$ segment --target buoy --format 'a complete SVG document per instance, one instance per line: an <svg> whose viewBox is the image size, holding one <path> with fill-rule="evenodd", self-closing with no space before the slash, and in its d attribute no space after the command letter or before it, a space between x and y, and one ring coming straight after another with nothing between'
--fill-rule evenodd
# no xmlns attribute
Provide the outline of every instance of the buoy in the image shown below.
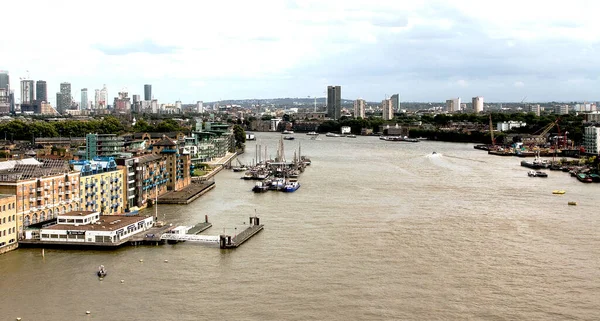
<svg viewBox="0 0 600 321"><path fill-rule="evenodd" d="M21 321L21 317L17 317L16 319L17 321Z"/></svg>
<svg viewBox="0 0 600 321"><path fill-rule="evenodd" d="M92 313L90 311L86 311L86 315L87 313L88 315Z"/></svg>
<svg viewBox="0 0 600 321"><path fill-rule="evenodd" d="M143 262L143 259L140 259L139 262Z"/></svg>
<svg viewBox="0 0 600 321"><path fill-rule="evenodd" d="M42 257L45 257L45 252L43 248L42 251Z"/></svg>
<svg viewBox="0 0 600 321"><path fill-rule="evenodd" d="M167 263L168 263L168 260L165 259L164 262Z"/></svg>
<svg viewBox="0 0 600 321"><path fill-rule="evenodd" d="M124 280L120 280L121 283L124 283Z"/></svg>

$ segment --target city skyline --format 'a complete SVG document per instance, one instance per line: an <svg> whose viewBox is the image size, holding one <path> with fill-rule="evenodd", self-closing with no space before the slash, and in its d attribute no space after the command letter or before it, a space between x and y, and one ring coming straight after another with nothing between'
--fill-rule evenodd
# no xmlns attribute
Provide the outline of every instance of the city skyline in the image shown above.
<svg viewBox="0 0 600 321"><path fill-rule="evenodd" d="M594 15L600 4L575 0L566 6L530 1L477 2L456 1L452 4L436 1L421 1L407 3L356 1L337 2L295 1L263 1L236 4L236 10L230 10L227 3L172 3L168 6L141 5L136 2L107 1L102 7L68 0L60 7L39 0L32 3L12 2L5 4L7 12L28 12L31 5L37 8L32 14L32 22L51 15L54 21L44 26L22 24L18 14L7 14L8 25L22 25L18 32L10 32L0 45L3 57L0 69L9 71L11 87L18 94L20 78L47 80L49 100L59 91L60 82L71 82L73 94L84 88L100 88L106 83L111 99L125 87L130 94L143 95L144 84L153 84L153 96L163 102L181 101L185 103L231 99L290 97L324 97L327 85L338 84L344 87L344 99L364 98L369 101L379 101L394 93L399 93L403 101L444 101L452 97L485 96L487 101L503 102L520 101L525 97L530 101L598 101L600 57L596 53L600 40ZM118 24L88 24L86 15L74 15L65 7L93 11L100 16L113 14L118 4L120 12L133 12L149 21L176 16L179 24L140 24L133 18ZM79 44L69 46L53 41L55 35L63 34L66 29ZM28 28L35 31L37 41L25 41Z"/></svg>

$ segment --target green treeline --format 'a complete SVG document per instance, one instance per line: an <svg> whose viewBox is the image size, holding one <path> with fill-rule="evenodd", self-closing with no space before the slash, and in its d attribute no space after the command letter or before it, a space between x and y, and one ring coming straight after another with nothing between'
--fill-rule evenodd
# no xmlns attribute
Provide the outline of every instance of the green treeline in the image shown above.
<svg viewBox="0 0 600 321"><path fill-rule="evenodd" d="M35 121L12 120L12 121L0 124L0 135L4 134L7 139L18 140L31 140L37 137L84 137L89 133L112 134L121 134L127 132L174 132L178 131L189 132L188 127L180 126L178 122L172 119L165 119L153 125L142 119L133 126L126 121L112 116L108 116L101 119L97 119L86 121L70 120L55 122L48 122L39 120Z"/></svg>

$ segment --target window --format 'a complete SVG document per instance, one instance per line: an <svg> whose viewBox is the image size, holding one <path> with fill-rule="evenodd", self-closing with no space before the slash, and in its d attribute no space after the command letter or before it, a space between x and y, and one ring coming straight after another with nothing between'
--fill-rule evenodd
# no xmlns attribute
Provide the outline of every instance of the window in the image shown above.
<svg viewBox="0 0 600 321"><path fill-rule="evenodd" d="M41 234L41 238L49 238L49 234Z"/></svg>
<svg viewBox="0 0 600 321"><path fill-rule="evenodd" d="M77 219L76 218L75 223L83 223L83 219Z"/></svg>
<svg viewBox="0 0 600 321"><path fill-rule="evenodd" d="M2 210L2 211L6 211L6 205L3 205Z"/></svg>
<svg viewBox="0 0 600 321"><path fill-rule="evenodd" d="M58 235L56 234L50 234L50 238L55 239L59 238L58 237Z"/></svg>

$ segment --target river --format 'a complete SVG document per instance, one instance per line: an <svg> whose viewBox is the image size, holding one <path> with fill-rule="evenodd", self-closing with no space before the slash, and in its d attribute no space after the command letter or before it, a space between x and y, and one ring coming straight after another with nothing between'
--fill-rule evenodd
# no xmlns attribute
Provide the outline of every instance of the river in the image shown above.
<svg viewBox="0 0 600 321"><path fill-rule="evenodd" d="M213 225L204 235L234 234L248 225L248 217L257 213L266 229L234 251L187 242L174 245L130 247L109 251L45 250L44 258L40 249L20 249L0 256L0 317L4 320L120 320L595 320L600 319L600 212L597 207L600 184L583 184L563 172L549 172L549 178L529 178L517 158L498 157L473 149L473 145L424 141L419 143L385 142L376 137L336 138L320 136L318 141L297 133L295 141L284 141L288 159L301 143L302 153L311 157L312 163L300 177L301 188L293 193L251 193L253 182L239 179L242 174L224 170L216 176L216 188L188 206L159 205L159 215L178 225L193 225L208 216ZM257 141L250 142L240 160L249 163L255 157L255 144L268 147L267 153L274 156L280 133L256 133ZM106 265L109 274L102 282L93 274L100 264ZM552 195L555 189L566 189L566 195ZM576 201L578 206L568 206L567 201Z"/></svg>

